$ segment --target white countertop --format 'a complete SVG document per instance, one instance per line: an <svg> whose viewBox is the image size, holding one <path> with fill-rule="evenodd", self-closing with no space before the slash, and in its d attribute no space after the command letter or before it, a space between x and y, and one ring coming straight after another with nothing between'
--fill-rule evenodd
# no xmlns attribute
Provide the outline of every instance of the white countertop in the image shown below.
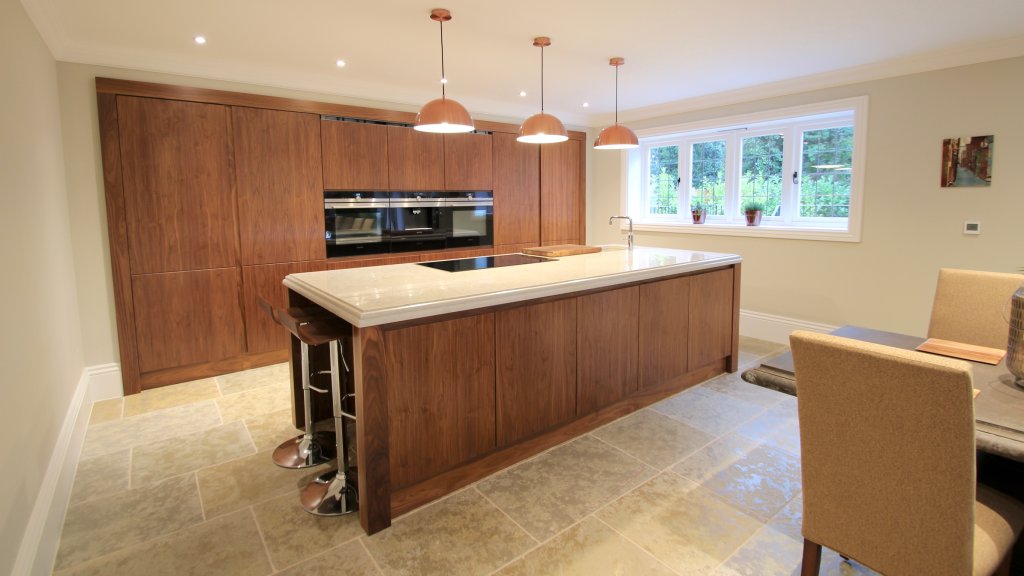
<svg viewBox="0 0 1024 576"><path fill-rule="evenodd" d="M739 255L635 246L632 251L619 248L596 253L562 257L548 262L457 272L449 272L415 264L400 264L350 269L292 274L285 278L284 285L357 327L366 327L606 287L724 266L741 262Z"/></svg>

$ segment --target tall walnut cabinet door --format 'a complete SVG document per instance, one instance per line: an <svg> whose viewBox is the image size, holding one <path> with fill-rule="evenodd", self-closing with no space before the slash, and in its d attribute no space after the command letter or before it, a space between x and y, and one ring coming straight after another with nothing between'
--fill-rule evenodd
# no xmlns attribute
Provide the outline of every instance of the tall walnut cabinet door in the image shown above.
<svg viewBox="0 0 1024 576"><path fill-rule="evenodd" d="M517 244L538 244L540 240L540 146L518 142L515 134L496 133L492 134L493 157L494 229L494 246Z"/></svg>
<svg viewBox="0 0 1024 576"><path fill-rule="evenodd" d="M443 135L416 131L415 129L396 126L388 126L388 171L389 189L394 190L444 190L444 142Z"/></svg>
<svg viewBox="0 0 1024 576"><path fill-rule="evenodd" d="M639 286L605 291L578 297L578 325L577 334L578 356L578 391L577 414L587 414L619 401L637 390L638 376L638 330Z"/></svg>
<svg viewBox="0 0 1024 576"><path fill-rule="evenodd" d="M234 107L232 111L242 264L263 264L324 259L326 255L323 225L323 189L320 142L320 120L319 115L239 107Z"/></svg>
<svg viewBox="0 0 1024 576"><path fill-rule="evenodd" d="M639 326L640 390L652 390L662 388L670 384L672 380L687 373L691 364L688 360L690 331L691 293L691 277L682 277L642 284L639 288Z"/></svg>
<svg viewBox="0 0 1024 576"><path fill-rule="evenodd" d="M689 304L689 331L688 344L690 364L694 369L704 366L732 354L733 324L734 268L728 268L692 276Z"/></svg>
<svg viewBox="0 0 1024 576"><path fill-rule="evenodd" d="M542 145L540 152L541 189L540 194L541 243L545 245L556 244L575 244L580 242L580 143L574 139L563 142Z"/></svg>
<svg viewBox="0 0 1024 576"><path fill-rule="evenodd" d="M448 134L444 135L444 149L445 157L444 168L445 190L491 190L493 186L492 181L492 136L483 134Z"/></svg>
<svg viewBox="0 0 1024 576"><path fill-rule="evenodd" d="M288 274L326 270L325 261L242 266L243 297L247 348L248 353L259 353L287 349L290 342L289 332L270 317L260 304L262 300L277 308L287 308L287 289L282 282Z"/></svg>
<svg viewBox="0 0 1024 576"><path fill-rule="evenodd" d="M384 332L389 413L390 477L392 490L400 489L437 475L495 447L494 416L494 314L484 314L455 320L418 325Z"/></svg>
<svg viewBox="0 0 1024 576"><path fill-rule="evenodd" d="M382 125L352 122L321 120L321 135L324 187L329 190L388 190L387 126Z"/></svg>
<svg viewBox="0 0 1024 576"><path fill-rule="evenodd" d="M574 418L576 413L577 351L577 311L575 297L561 300L519 307L495 313L496 330L497 440L498 446L506 446L557 426Z"/></svg>
<svg viewBox="0 0 1024 576"><path fill-rule="evenodd" d="M235 217L235 198L231 168L231 138L229 110L226 106L147 98L117 96L117 119L121 154L125 217L132 274L210 269L237 265L237 225Z"/></svg>

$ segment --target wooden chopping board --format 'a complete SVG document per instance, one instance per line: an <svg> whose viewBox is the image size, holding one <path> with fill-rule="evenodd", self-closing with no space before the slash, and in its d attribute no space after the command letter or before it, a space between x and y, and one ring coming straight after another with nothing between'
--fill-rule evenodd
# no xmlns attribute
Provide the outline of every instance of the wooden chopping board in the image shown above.
<svg viewBox="0 0 1024 576"><path fill-rule="evenodd" d="M539 247L526 248L521 251L525 254L553 258L574 255L601 252L601 248L583 245L567 244L561 245L554 245Z"/></svg>
<svg viewBox="0 0 1024 576"><path fill-rule="evenodd" d="M916 348L917 350L930 353L994 365L998 364L1006 354L1005 350L992 348L933 338L930 338Z"/></svg>

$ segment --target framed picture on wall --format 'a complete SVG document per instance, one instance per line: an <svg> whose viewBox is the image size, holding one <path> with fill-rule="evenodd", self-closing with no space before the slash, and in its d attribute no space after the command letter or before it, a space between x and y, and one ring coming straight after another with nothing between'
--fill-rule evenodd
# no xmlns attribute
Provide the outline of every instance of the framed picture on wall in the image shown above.
<svg viewBox="0 0 1024 576"><path fill-rule="evenodd" d="M943 140L941 187L988 187L991 182L994 141L994 135L947 138Z"/></svg>

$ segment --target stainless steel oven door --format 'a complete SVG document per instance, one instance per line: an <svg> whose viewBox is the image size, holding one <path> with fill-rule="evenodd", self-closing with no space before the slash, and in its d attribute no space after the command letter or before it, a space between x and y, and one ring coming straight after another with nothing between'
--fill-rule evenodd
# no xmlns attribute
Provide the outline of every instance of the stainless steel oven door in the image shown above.
<svg viewBox="0 0 1024 576"><path fill-rule="evenodd" d="M325 236L327 257L334 257L367 254L384 253L389 250L385 233L387 227L388 207L388 199L386 193L378 192L327 192L325 196Z"/></svg>
<svg viewBox="0 0 1024 576"><path fill-rule="evenodd" d="M466 247L493 246L493 194L489 192L480 192L447 193L446 201L446 223L445 227L448 234L447 247Z"/></svg>
<svg viewBox="0 0 1024 576"><path fill-rule="evenodd" d="M390 243L390 252L444 249L446 234L442 217L443 201L438 192L392 192L390 198L388 228L387 233Z"/></svg>

